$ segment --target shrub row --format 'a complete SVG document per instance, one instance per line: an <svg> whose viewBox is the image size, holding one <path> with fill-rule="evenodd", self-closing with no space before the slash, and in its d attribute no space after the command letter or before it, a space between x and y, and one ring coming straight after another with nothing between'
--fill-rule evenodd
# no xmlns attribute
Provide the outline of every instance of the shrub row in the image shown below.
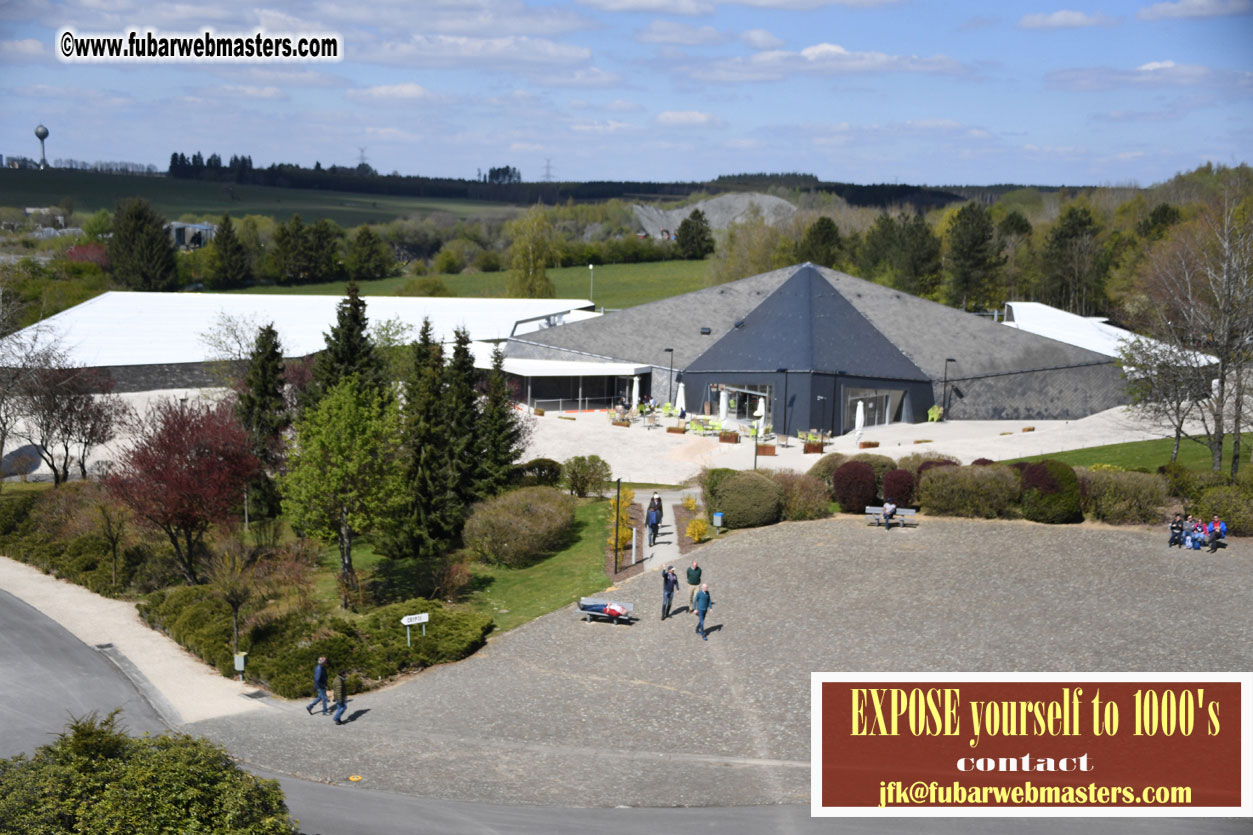
<svg viewBox="0 0 1253 835"><path fill-rule="evenodd" d="M782 520L794 521L814 519L827 515L829 503L829 488L823 481L811 475L787 470L739 471L723 468L704 470L700 478L704 505L710 520L714 512L723 512L723 526L730 528L744 528L774 524Z"/></svg>
<svg viewBox="0 0 1253 835"><path fill-rule="evenodd" d="M281 696L295 698L312 694L312 671L319 656L327 656L332 676L342 669L349 672L348 685L351 693L369 689L400 673L465 658L481 646L492 626L490 617L478 613L450 610L438 601L416 598L377 609L355 622L332 616L313 617L296 612L276 616L254 615L240 624L240 650L249 652L247 676ZM233 675L230 608L208 588L184 586L154 592L141 601L138 611L148 624L164 633L227 676ZM414 635L412 646L408 646L400 620L404 615L429 612L426 636Z"/></svg>
<svg viewBox="0 0 1253 835"><path fill-rule="evenodd" d="M928 470L920 480L918 491L918 501L924 511L931 514L980 518L1007 517L1020 496L1020 476L1014 469L1003 466L972 466L968 467L941 467Z"/></svg>

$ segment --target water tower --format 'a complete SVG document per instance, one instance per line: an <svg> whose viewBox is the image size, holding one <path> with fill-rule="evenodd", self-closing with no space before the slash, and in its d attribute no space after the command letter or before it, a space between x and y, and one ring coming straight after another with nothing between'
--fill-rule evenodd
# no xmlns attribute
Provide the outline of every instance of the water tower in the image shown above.
<svg viewBox="0 0 1253 835"><path fill-rule="evenodd" d="M41 158L39 166L40 170L47 170L46 157L44 151L44 140L49 136L49 131L44 125L40 124L35 129L34 133L40 142L41 148Z"/></svg>

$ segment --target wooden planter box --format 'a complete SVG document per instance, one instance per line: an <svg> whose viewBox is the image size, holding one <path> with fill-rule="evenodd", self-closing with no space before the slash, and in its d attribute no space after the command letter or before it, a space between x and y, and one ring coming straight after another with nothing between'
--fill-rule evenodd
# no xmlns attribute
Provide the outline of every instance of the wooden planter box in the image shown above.
<svg viewBox="0 0 1253 835"><path fill-rule="evenodd" d="M618 421L616 420L611 422L615 426L625 427L629 428L631 424L630 421Z"/></svg>
<svg viewBox="0 0 1253 835"><path fill-rule="evenodd" d="M879 442L875 441L863 441L859 443L859 448L864 449L876 448L879 447Z"/></svg>
<svg viewBox="0 0 1253 835"><path fill-rule="evenodd" d="M558 419L568 420L571 421L575 421L577 417L565 415L558 415Z"/></svg>
<svg viewBox="0 0 1253 835"><path fill-rule="evenodd" d="M686 427L667 427L666 429L667 433L680 434L686 434Z"/></svg>
<svg viewBox="0 0 1253 835"><path fill-rule="evenodd" d="M821 454L823 451L823 444L820 442L817 443L805 442L803 453L806 454Z"/></svg>
<svg viewBox="0 0 1253 835"><path fill-rule="evenodd" d="M1035 427L1033 426L1029 426L1031 427L1023 427L1021 431L1024 433L1030 432L1034 432L1035 431Z"/></svg>
<svg viewBox="0 0 1253 835"><path fill-rule="evenodd" d="M533 411L533 415L538 417L539 416L544 416L545 412L544 408L535 408Z"/></svg>
<svg viewBox="0 0 1253 835"><path fill-rule="evenodd" d="M739 443L739 434L735 432L721 432L719 435L719 441L722 443Z"/></svg>
<svg viewBox="0 0 1253 835"><path fill-rule="evenodd" d="M756 444L756 454L759 456L776 456L776 445L772 444Z"/></svg>

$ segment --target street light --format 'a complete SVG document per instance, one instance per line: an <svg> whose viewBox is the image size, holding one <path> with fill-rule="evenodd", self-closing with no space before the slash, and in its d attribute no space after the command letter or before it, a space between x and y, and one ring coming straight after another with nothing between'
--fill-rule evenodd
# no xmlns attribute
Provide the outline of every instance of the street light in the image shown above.
<svg viewBox="0 0 1253 835"><path fill-rule="evenodd" d="M949 363L954 363L958 361L953 358L946 358L944 366L943 388L941 409L942 409L941 419L947 419L948 399L948 385L947 376Z"/></svg>
<svg viewBox="0 0 1253 835"><path fill-rule="evenodd" d="M671 346L662 350L669 354L668 381L668 392L667 403L672 404L673 400L672 394L673 392L673 353L674 349Z"/></svg>
<svg viewBox="0 0 1253 835"><path fill-rule="evenodd" d="M594 306L593 292L594 290L594 264L589 263L589 301L593 301L593 308Z"/></svg>

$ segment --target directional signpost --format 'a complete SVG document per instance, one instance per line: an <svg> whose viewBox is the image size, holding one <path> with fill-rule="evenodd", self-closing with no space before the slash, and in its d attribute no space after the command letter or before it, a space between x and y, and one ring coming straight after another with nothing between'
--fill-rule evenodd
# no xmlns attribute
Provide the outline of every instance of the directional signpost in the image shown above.
<svg viewBox="0 0 1253 835"><path fill-rule="evenodd" d="M411 625L422 624L422 633L425 637L425 626L429 621L429 613L421 613L402 617L401 623L406 626L407 645L411 646L411 636L410 629Z"/></svg>

